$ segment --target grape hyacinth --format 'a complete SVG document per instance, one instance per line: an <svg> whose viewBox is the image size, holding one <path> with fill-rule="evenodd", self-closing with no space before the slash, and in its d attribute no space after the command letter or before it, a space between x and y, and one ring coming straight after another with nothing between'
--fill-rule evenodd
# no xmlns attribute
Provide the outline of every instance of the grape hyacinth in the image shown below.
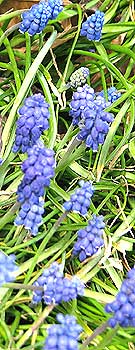
<svg viewBox="0 0 135 350"><path fill-rule="evenodd" d="M88 221L88 225L86 228L82 229L80 229L77 233L77 237L78 235L77 241L74 245L73 250L73 255L79 255L79 259L81 262L85 260L86 258L91 256L96 253L97 253L98 249L104 245L103 236L104 229L105 225L103 220L103 216L99 216L93 215L92 219Z"/></svg>
<svg viewBox="0 0 135 350"><path fill-rule="evenodd" d="M71 104L70 102L70 109L71 107L69 114L73 119L72 120L73 125L78 125L82 112L86 107L90 107L92 102L94 101L95 96L94 89L92 88L87 84L83 85L85 86L79 87L78 87L76 92L73 92Z"/></svg>
<svg viewBox="0 0 135 350"><path fill-rule="evenodd" d="M43 350L77 350L79 349L78 344L78 339L80 334L82 330L82 327L76 323L76 320L74 316L68 315L64 316L63 314L57 314L56 318L57 320L60 324L55 324L51 325L48 329L48 336L47 336Z"/></svg>
<svg viewBox="0 0 135 350"><path fill-rule="evenodd" d="M89 107L85 108L81 116L82 118L79 124L80 131L77 136L77 140L81 141L85 141L87 147L91 148L94 150L92 151L97 151L99 144L103 144L104 142L105 137L109 130L109 126L112 122L114 119L113 115L110 113L104 110L109 104L110 106L110 102L106 102L104 98L100 96L97 96L95 100L91 103L91 107Z"/></svg>
<svg viewBox="0 0 135 350"><path fill-rule="evenodd" d="M76 88L80 86L85 84L86 82L86 80L89 74L89 69L86 67L82 67L78 69L74 72L72 74L70 78L70 86L74 88Z"/></svg>
<svg viewBox="0 0 135 350"><path fill-rule="evenodd" d="M29 148L33 146L37 141L41 135L41 133L49 128L49 122L48 122L50 115L49 109L49 105L45 100L43 95L39 93L25 99L23 106L20 108L18 112L20 116L17 122L17 127L16 132L15 143L13 147L13 152L16 153L20 148L23 153L27 152Z"/></svg>
<svg viewBox="0 0 135 350"><path fill-rule="evenodd" d="M115 300L113 302L106 305L105 310L108 313L113 313L113 317L111 317L108 321L109 326L113 328L118 324L122 327L135 327L135 267L128 271L126 279L123 281L119 292L116 296Z"/></svg>
<svg viewBox="0 0 135 350"><path fill-rule="evenodd" d="M47 24L49 20L52 16L52 10L51 8L46 1L42 1L42 0L37 4L33 5L29 10L25 12L21 15L22 19L19 29L21 33L28 32L32 37L32 35L41 33Z"/></svg>
<svg viewBox="0 0 135 350"><path fill-rule="evenodd" d="M119 91L118 92L116 88L112 86L113 87L108 88L107 92L108 96L108 101L111 103L115 102L117 99L121 97L121 93ZM103 89L102 91L97 94L105 98L104 91Z"/></svg>
<svg viewBox="0 0 135 350"><path fill-rule="evenodd" d="M29 229L32 234L35 235L38 233L38 227L40 223L41 225L42 219L42 215L44 211L43 206L44 206L44 202L42 198L44 194L44 188L49 186L51 178L54 176L54 169L55 165L54 154L53 150L45 148L42 141L38 140L36 144L31 148L28 149L28 158L23 162L21 167L24 174L23 180L19 186L17 192L18 196L17 200L21 205L21 209L15 221L15 225L24 225L26 229Z"/></svg>
<svg viewBox="0 0 135 350"><path fill-rule="evenodd" d="M51 15L50 19L52 20L56 18L58 15L63 9L63 1L61 0L56 0L58 1L54 0L48 0L48 5L51 9Z"/></svg>
<svg viewBox="0 0 135 350"><path fill-rule="evenodd" d="M71 195L70 200L66 202L63 205L63 209L64 207L65 211L71 211L79 213L83 216L85 216L87 213L88 209L90 205L92 194L93 196L94 188L91 182L89 181L84 182L86 181L81 180L78 184L82 187L77 189L76 189L75 193Z"/></svg>
<svg viewBox="0 0 135 350"><path fill-rule="evenodd" d="M41 33L47 24L49 20L54 20L63 9L62 2L61 0L56 1L52 0L48 0L48 2L44 0L42 0L37 4L33 5L30 9L22 14L22 21L20 25L19 29L21 33L28 32L32 37L32 35Z"/></svg>
<svg viewBox="0 0 135 350"><path fill-rule="evenodd" d="M90 17L89 16L85 22L83 22L80 34L82 36L86 36L88 40L95 41L100 41L102 32L102 29L104 21L104 13L99 11L96 11L94 15L93 13Z"/></svg>
<svg viewBox="0 0 135 350"><path fill-rule="evenodd" d="M16 259L14 254L7 256L1 251L0 252L0 288L3 284L7 283L12 282L16 277L18 269L18 267L15 263L15 259Z"/></svg>
<svg viewBox="0 0 135 350"><path fill-rule="evenodd" d="M49 268L44 270L43 274L35 281L33 285L36 287L43 287L43 291L37 290L35 289L33 293L32 303L36 304L42 300L43 299L46 304L53 304L51 303L57 304L61 303L63 301L67 302L73 299L76 299L78 294L83 296L84 292L84 284L75 276L74 275L71 279L64 277L63 272L62 265L60 265L56 262L53 262Z"/></svg>

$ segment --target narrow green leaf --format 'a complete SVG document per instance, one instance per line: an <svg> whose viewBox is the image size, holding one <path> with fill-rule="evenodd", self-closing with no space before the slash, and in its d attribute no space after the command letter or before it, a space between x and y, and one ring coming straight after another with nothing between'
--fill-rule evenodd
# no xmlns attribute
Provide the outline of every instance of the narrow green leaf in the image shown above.
<svg viewBox="0 0 135 350"><path fill-rule="evenodd" d="M10 130L14 121L16 112L18 108L21 103L27 92L27 91L32 83L33 79L34 78L39 67L42 61L50 48L55 40L58 32L54 31L41 50L36 57L34 61L30 67L27 73L20 89L17 95L12 108L10 112L9 116L7 120L3 131L2 140L3 145L2 148L2 154L3 156L4 152L10 134Z"/></svg>
<svg viewBox="0 0 135 350"><path fill-rule="evenodd" d="M106 159L113 137L114 136L117 129L120 123L123 116L124 116L128 109L130 104L127 100L120 110L111 126L109 131L107 135L104 143L102 149L99 160L97 167L97 181L99 181L105 164Z"/></svg>
<svg viewBox="0 0 135 350"><path fill-rule="evenodd" d="M134 138L130 140L129 143L129 150L131 154L131 155L134 159L135 161L135 138Z"/></svg>

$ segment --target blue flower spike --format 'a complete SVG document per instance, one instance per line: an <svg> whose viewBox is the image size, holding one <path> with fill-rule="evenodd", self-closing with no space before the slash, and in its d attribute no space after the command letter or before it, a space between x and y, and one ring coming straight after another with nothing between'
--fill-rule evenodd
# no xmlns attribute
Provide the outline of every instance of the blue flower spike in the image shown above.
<svg viewBox="0 0 135 350"><path fill-rule="evenodd" d="M8 256L6 256L1 250L0 253L0 288L3 284L8 283L14 281L15 277L16 279L18 269L19 269L15 262L15 256L16 255L12 254Z"/></svg>
<svg viewBox="0 0 135 350"><path fill-rule="evenodd" d="M47 336L43 350L78 350L79 348L78 340L81 332L82 332L82 327L76 323L76 320L74 316L70 315L57 314L56 318L57 320L60 324L55 324L51 325L48 329L48 336Z"/></svg>
<svg viewBox="0 0 135 350"><path fill-rule="evenodd" d="M77 91L73 92L72 99L70 105L70 110L69 115L73 118L72 121L73 125L78 125L83 111L86 107L91 107L92 103L94 100L95 96L94 89L92 88L87 84L86 84L81 87L79 87L78 86Z"/></svg>
<svg viewBox="0 0 135 350"><path fill-rule="evenodd" d="M42 222L42 216L44 212L44 201L42 197L44 196L44 192L45 188L49 186L51 178L53 178L54 174L55 163L54 154L53 150L46 148L42 142L42 141L38 140L36 144L33 147L28 149L28 158L22 164L22 169L24 176L21 183L18 187L17 193L18 195L17 201L21 204L21 209L15 221L15 225L23 225L27 229L35 236L38 232L38 227Z"/></svg>
<svg viewBox="0 0 135 350"><path fill-rule="evenodd" d="M72 88L76 88L80 86L85 84L86 82L86 80L89 74L89 69L86 67L81 67L74 72L72 74L70 78L70 85Z"/></svg>
<svg viewBox="0 0 135 350"><path fill-rule="evenodd" d="M89 181L84 181L82 180L79 182L80 188L76 189L75 193L71 195L70 200L68 201L63 204L63 209L64 207L65 211L71 211L76 212L84 216L87 214L90 204L91 200L91 196L92 198L94 192L94 188L91 182Z"/></svg>
<svg viewBox="0 0 135 350"><path fill-rule="evenodd" d="M56 16L58 16L61 11L62 13L63 7L63 1L61 0L56 0L58 1L54 0L48 0L48 5L51 9L51 15L50 19L52 20L56 18L58 17Z"/></svg>
<svg viewBox="0 0 135 350"><path fill-rule="evenodd" d="M111 103L115 102L117 99L121 97L121 92L120 92L113 86L109 88L108 87L107 93L108 97L108 101ZM98 97L99 95L105 98L104 92L102 89L102 91L98 93Z"/></svg>
<svg viewBox="0 0 135 350"><path fill-rule="evenodd" d="M87 19L85 22L83 22L81 30L80 35L83 36L87 37L88 40L93 41L100 41L102 33L102 30L104 22L104 13L97 10L96 12L89 17Z"/></svg>
<svg viewBox="0 0 135 350"><path fill-rule="evenodd" d="M62 301L67 302L71 300L76 299L78 295L83 295L84 293L84 286L83 282L79 281L81 280L75 276L74 276L70 279L66 277L64 277L62 265L61 265L56 262L53 262L49 268L44 270L43 274L35 281L33 285L36 287L41 286L39 287L43 287L43 291L37 290L35 289L33 293L32 303L35 304L44 300L45 303L49 305L50 304L60 304Z"/></svg>
<svg viewBox="0 0 135 350"><path fill-rule="evenodd" d="M109 326L113 328L117 325L119 325L122 327L135 327L135 267L128 271L126 279L123 281L119 292L116 296L115 300L113 302L106 305L105 310L108 313L113 313L113 315L108 321Z"/></svg>
<svg viewBox="0 0 135 350"><path fill-rule="evenodd" d="M30 9L22 14L22 21L19 28L20 32L23 33L28 32L29 35L33 36L33 35L41 33L46 26L49 20L54 20L63 9L62 2L63 1L59 0L57 2L52 0L48 0L48 2L44 0L42 0L37 4L33 5Z"/></svg>
<svg viewBox="0 0 135 350"><path fill-rule="evenodd" d="M41 133L49 128L49 119L50 115L49 108L49 104L45 101L44 96L40 93L39 93L25 99L23 106L19 109L18 114L19 112L19 118L17 121L17 126L16 131L15 142L12 151L15 153L21 150L23 154L24 153L28 151L28 149L34 145L37 141L41 135Z"/></svg>
<svg viewBox="0 0 135 350"><path fill-rule="evenodd" d="M88 107L84 109L81 115L81 119L78 125L79 125L80 131L77 136L78 141L85 141L86 147L91 148L92 148L92 150L96 152L98 150L98 146L103 144L106 136L109 130L110 123L112 123L114 119L113 114L110 113L105 111L105 108L109 106L111 102L106 102L104 98L100 95L96 97L96 98L92 103L91 101L91 106Z"/></svg>
<svg viewBox="0 0 135 350"><path fill-rule="evenodd" d="M73 255L79 255L79 259L81 262L85 260L87 258L97 253L100 247L102 247L104 244L103 236L105 224L103 220L103 216L93 215L91 220L88 221L88 225L84 229L80 229L77 233L78 239L77 237L77 241L74 245L73 250Z"/></svg>

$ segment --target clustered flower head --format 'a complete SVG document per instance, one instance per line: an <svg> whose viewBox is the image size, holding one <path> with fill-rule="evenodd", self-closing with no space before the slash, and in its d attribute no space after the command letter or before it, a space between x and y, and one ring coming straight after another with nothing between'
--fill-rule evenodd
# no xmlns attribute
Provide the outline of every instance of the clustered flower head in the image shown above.
<svg viewBox="0 0 135 350"><path fill-rule="evenodd" d="M15 263L15 256L16 255L12 254L8 256L6 256L1 250L0 253L0 286L1 286L6 283L12 282L16 277L17 271L18 271L18 267Z"/></svg>
<svg viewBox="0 0 135 350"><path fill-rule="evenodd" d="M109 326L113 328L118 324L122 327L127 327L132 326L130 327L135 327L135 267L134 267L127 273L127 277L126 278L122 283L119 293L116 296L115 300L111 303L107 304L105 308L105 311L109 313L113 313L113 317L111 317L108 321Z"/></svg>
<svg viewBox="0 0 135 350"><path fill-rule="evenodd" d="M100 92L97 96L94 91L87 83L83 86L77 88L77 91L73 93L72 99L70 105L70 110L69 114L72 118L72 125L79 125L80 131L77 136L77 140L81 141L85 141L87 147L91 148L95 151L97 151L99 144L103 144L105 137L109 130L110 123L114 120L113 114L105 111L105 109L111 104L111 100L107 102ZM111 96L111 93L108 95Z"/></svg>
<svg viewBox="0 0 135 350"><path fill-rule="evenodd" d="M111 113L105 111L105 107L106 108L112 103L106 102L104 97L100 96L101 95L96 96L93 89L91 89L87 84L82 87L79 87L73 94L72 100L70 104L71 109L69 113L72 117L73 121L72 120L73 125L79 125L80 131L77 136L77 139L81 141L85 141L87 147L91 148L95 151L97 151L99 144L103 144L105 137L108 132L110 123L115 119Z"/></svg>
<svg viewBox="0 0 135 350"><path fill-rule="evenodd" d="M18 202L21 203L21 209L15 221L15 225L24 225L26 229L29 229L32 234L35 235L38 233L38 227L42 221L42 215L44 211L43 207L44 203L42 197L44 194L44 188L49 186L51 178L54 176L54 171L55 163L54 154L53 150L44 147L43 141L38 140L36 144L33 147L28 149L28 158L23 162L21 167L24 174L23 180L19 186L17 191L18 197Z"/></svg>
<svg viewBox="0 0 135 350"><path fill-rule="evenodd" d="M75 276L74 275L71 279L64 277L63 272L62 265L60 265L56 262L55 262L51 264L50 268L44 270L43 274L41 275L33 285L36 287L43 287L43 291L38 290L34 289L32 301L35 305L43 299L46 304L52 304L50 303L58 304L62 302L62 301L67 302L73 299L76 299L78 295L83 295L84 293L84 284Z"/></svg>
<svg viewBox="0 0 135 350"><path fill-rule="evenodd" d="M95 41L100 41L102 33L102 29L104 22L104 13L97 10L96 12L89 17L88 17L86 21L82 23L82 26L80 34L82 36L86 36L88 40Z"/></svg>
<svg viewBox="0 0 135 350"><path fill-rule="evenodd" d="M43 95L39 93L29 97L25 99L23 106L20 108L18 112L20 117L17 121L17 124L15 142L13 148L13 152L18 152L19 148L24 153L28 151L28 149L34 145L37 141L41 135L41 133L49 128L49 122L48 122L50 115L49 109L49 105L45 100Z"/></svg>
<svg viewBox="0 0 135 350"><path fill-rule="evenodd" d="M91 182L89 181L84 182L86 181L81 180L79 183L79 184L81 187L77 189L76 189L75 193L71 195L70 200L65 202L62 207L66 210L64 211L71 211L79 213L83 216L85 216L86 215L90 205L92 194L93 196L94 188Z"/></svg>
<svg viewBox="0 0 135 350"><path fill-rule="evenodd" d="M93 215L92 219L88 221L88 224L86 228L82 229L80 229L77 233L77 237L78 235L77 241L74 245L73 250L73 255L79 255L79 259L81 262L85 260L86 258L91 256L96 253L97 253L98 249L104 245L103 236L105 224L103 220L103 216L99 216Z"/></svg>
<svg viewBox="0 0 135 350"><path fill-rule="evenodd" d="M58 1L54 0L48 0L48 6L50 6L51 10L51 15L50 19L52 20L56 18L58 15L63 9L63 1L61 0L56 0Z"/></svg>
<svg viewBox="0 0 135 350"><path fill-rule="evenodd" d="M68 315L65 316L61 314L57 314L56 319L57 317L57 320L60 324L51 325L48 329L48 335L45 342L44 350L77 350L79 349L78 344L78 339L80 334L82 330L82 327L76 323L76 320L74 316Z"/></svg>
<svg viewBox="0 0 135 350"><path fill-rule="evenodd" d="M108 87L107 93L108 97L108 101L111 103L115 102L117 99L121 97L121 92L120 92L113 86L109 88ZM104 97L105 97L104 90L102 90L102 91L97 94L101 96Z"/></svg>
<svg viewBox="0 0 135 350"><path fill-rule="evenodd" d="M81 67L74 72L72 74L70 78L70 86L74 88L76 88L80 86L85 84L86 82L86 80L89 74L89 69L86 67Z"/></svg>
<svg viewBox="0 0 135 350"><path fill-rule="evenodd" d="M94 89L92 88L87 84L83 85L85 86L79 87L78 86L77 91L73 92L71 104L70 102L70 110L69 115L73 118L72 121L73 125L78 125L81 115L83 111L86 107L91 107L92 103L94 100L95 96Z"/></svg>
<svg viewBox="0 0 135 350"><path fill-rule="evenodd" d="M99 144L103 144L104 142L105 137L109 130L109 126L110 124L114 119L113 115L110 113L105 111L105 108L111 103L107 103L103 97L99 96L97 96L95 100L91 103L91 107L89 107L85 108L81 116L82 118L79 124L80 131L77 136L77 139L81 141L85 141L87 147L91 148L94 150L92 151L97 151Z"/></svg>
<svg viewBox="0 0 135 350"><path fill-rule="evenodd" d="M30 36L31 35L37 34L42 32L45 27L50 19L55 19L59 13L63 10L62 1L63 0L58 0L57 2L53 0L48 0L48 2L44 0L42 0L37 4L33 5L30 9L22 14L22 21L20 25L19 29L21 33L28 32Z"/></svg>

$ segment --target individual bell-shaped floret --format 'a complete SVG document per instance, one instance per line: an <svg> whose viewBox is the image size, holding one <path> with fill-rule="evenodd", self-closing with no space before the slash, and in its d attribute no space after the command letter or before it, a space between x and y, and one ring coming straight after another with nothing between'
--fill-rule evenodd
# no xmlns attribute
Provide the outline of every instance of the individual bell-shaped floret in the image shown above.
<svg viewBox="0 0 135 350"><path fill-rule="evenodd" d="M94 188L91 182L89 181L84 181L82 180L79 182L80 188L76 189L74 194L71 195L70 200L66 202L63 205L63 209L64 207L65 211L71 211L79 213L83 216L85 216L87 213L90 205L91 199L92 195L93 197Z"/></svg>
<svg viewBox="0 0 135 350"><path fill-rule="evenodd" d="M17 121L17 125L15 141L13 148L13 152L18 152L20 148L22 152L23 153L24 153L28 151L28 149L34 145L40 137L42 132L48 129L49 127L49 122L48 122L50 115L49 109L49 105L45 100L43 95L39 93L29 97L25 99L23 106L19 109L18 114L19 112L19 118Z"/></svg>
<svg viewBox="0 0 135 350"><path fill-rule="evenodd" d="M120 290L116 296L114 301L113 302L106 305L105 310L106 312L110 313L114 314L113 315L108 321L109 326L113 328L118 324L122 327L135 327L135 267L134 267L127 273L127 277L126 278L122 283Z"/></svg>
<svg viewBox="0 0 135 350"><path fill-rule="evenodd" d="M88 221L88 225L84 229L80 229L77 233L78 239L77 237L77 241L74 245L73 250L73 255L79 255L79 259L81 262L87 258L97 253L98 249L104 245L103 236L105 224L103 220L103 216L93 215L91 220Z"/></svg>
<svg viewBox="0 0 135 350"><path fill-rule="evenodd" d="M47 336L43 350L78 350L79 348L78 339L80 334L82 330L82 327L76 323L76 320L74 316L68 315L64 316L63 314L57 314L56 319L57 317L57 321L61 324L55 324L51 325L48 329L48 336Z"/></svg>
<svg viewBox="0 0 135 350"><path fill-rule="evenodd" d="M102 29L104 21L104 13L97 10L96 12L89 17L88 17L86 21L82 23L82 26L80 34L82 36L86 36L88 40L95 41L100 41L102 33Z"/></svg>
<svg viewBox="0 0 135 350"><path fill-rule="evenodd" d="M3 284L8 283L14 281L15 277L16 279L18 269L19 269L15 262L16 257L15 256L14 254L8 255L10 256L5 255L1 250L0 253L0 288Z"/></svg>
<svg viewBox="0 0 135 350"><path fill-rule="evenodd" d="M89 69L86 67L81 67L74 72L72 74L70 78L70 86L74 88L76 88L80 86L85 84L86 82L86 80L89 74Z"/></svg>

